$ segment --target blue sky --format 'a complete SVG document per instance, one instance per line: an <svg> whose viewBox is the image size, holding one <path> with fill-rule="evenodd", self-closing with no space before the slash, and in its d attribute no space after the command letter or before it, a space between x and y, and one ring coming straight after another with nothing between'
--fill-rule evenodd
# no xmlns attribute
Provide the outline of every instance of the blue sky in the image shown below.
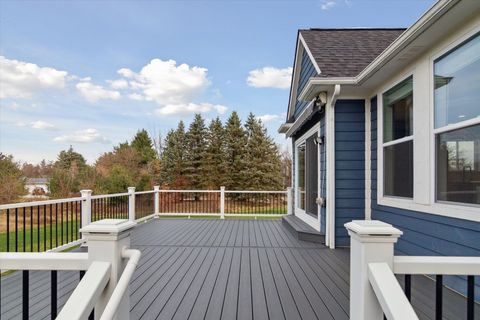
<svg viewBox="0 0 480 320"><path fill-rule="evenodd" d="M42 159L54 160L59 151L72 145L92 163L102 153L111 150L113 146L132 137L138 129L145 128L151 133L164 134L182 119L188 124L196 111L209 120L219 115L223 121L235 109L244 119L250 111L262 118L272 136L285 146L285 139L275 133L285 116L289 92L288 88L298 29L314 27L408 27L433 4L433 0L390 0L240 1L10 1L1 0L0 6L0 152L13 155L17 160L37 163Z"/></svg>

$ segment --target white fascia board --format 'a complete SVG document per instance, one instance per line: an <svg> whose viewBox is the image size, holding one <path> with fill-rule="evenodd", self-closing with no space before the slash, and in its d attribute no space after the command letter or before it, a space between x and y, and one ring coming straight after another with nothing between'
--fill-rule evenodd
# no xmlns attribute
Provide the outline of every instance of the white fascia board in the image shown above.
<svg viewBox="0 0 480 320"><path fill-rule="evenodd" d="M294 112L297 99L297 90L299 77L300 73L301 63L301 57L303 56L303 52L304 48L302 43L299 38L297 41L295 53L296 55L294 59L294 67L292 75L292 80L290 90L289 102L288 106L287 115L287 121L292 118Z"/></svg>
<svg viewBox="0 0 480 320"><path fill-rule="evenodd" d="M287 138L292 136L303 124L312 115L315 102L312 100L297 118L285 134Z"/></svg>
<svg viewBox="0 0 480 320"><path fill-rule="evenodd" d="M294 124L292 123L282 123L278 129L277 132L281 134L283 134L287 132L291 127Z"/></svg>
<svg viewBox="0 0 480 320"><path fill-rule="evenodd" d="M313 77L309 79L309 80L302 91L298 97L298 100L303 101L311 101L315 97L321 92L325 91L330 92L335 85L355 85L357 84L355 79L350 77L338 78L340 77L334 78L323 78Z"/></svg>
<svg viewBox="0 0 480 320"><path fill-rule="evenodd" d="M300 31L299 33L299 40L300 40L310 59L316 70L318 74L321 74L321 70L318 65L306 43Z"/></svg>

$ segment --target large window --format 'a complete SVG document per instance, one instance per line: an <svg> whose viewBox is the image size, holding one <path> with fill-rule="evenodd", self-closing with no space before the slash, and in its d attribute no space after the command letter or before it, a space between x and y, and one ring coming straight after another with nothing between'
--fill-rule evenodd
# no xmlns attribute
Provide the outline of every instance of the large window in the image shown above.
<svg viewBox="0 0 480 320"><path fill-rule="evenodd" d="M306 137L304 141L298 144L296 148L297 156L296 164L297 168L296 172L297 178L297 196L298 202L297 207L307 213L315 217L318 216L318 206L316 202L318 195L318 149L315 140L317 136L317 132Z"/></svg>
<svg viewBox="0 0 480 320"><path fill-rule="evenodd" d="M434 93L435 113L436 168L436 200L470 204L480 204L480 35L478 34L438 59L434 63L434 75L435 89Z"/></svg>
<svg viewBox="0 0 480 320"><path fill-rule="evenodd" d="M413 78L410 77L383 94L383 143L384 187L384 195L391 196L409 198L413 198Z"/></svg>

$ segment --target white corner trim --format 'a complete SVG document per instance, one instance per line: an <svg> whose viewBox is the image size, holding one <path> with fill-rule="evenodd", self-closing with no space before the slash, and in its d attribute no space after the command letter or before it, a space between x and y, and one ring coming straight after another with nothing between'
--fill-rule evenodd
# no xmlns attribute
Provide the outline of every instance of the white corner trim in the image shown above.
<svg viewBox="0 0 480 320"><path fill-rule="evenodd" d="M309 57L316 70L318 74L321 74L321 70L318 65L313 56L313 55L307 45L300 31L299 33L299 39L301 42Z"/></svg>
<svg viewBox="0 0 480 320"><path fill-rule="evenodd" d="M326 161L327 183L326 221L326 245L333 250L335 247L335 109L334 109L337 98L340 93L341 88L340 84L336 84L330 99L327 99L325 119L326 131Z"/></svg>
<svg viewBox="0 0 480 320"><path fill-rule="evenodd" d="M365 220L371 220L371 102L370 98L365 98Z"/></svg>

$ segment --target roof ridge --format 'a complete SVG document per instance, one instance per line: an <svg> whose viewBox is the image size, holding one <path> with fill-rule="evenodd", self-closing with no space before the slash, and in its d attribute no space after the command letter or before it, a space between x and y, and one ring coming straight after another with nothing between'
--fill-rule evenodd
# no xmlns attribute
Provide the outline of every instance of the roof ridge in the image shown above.
<svg viewBox="0 0 480 320"><path fill-rule="evenodd" d="M390 28L385 28L371 27L373 28L367 27L350 27L348 28L315 28L303 29L299 29L299 31L348 31L367 30L404 30L408 29L406 27Z"/></svg>

